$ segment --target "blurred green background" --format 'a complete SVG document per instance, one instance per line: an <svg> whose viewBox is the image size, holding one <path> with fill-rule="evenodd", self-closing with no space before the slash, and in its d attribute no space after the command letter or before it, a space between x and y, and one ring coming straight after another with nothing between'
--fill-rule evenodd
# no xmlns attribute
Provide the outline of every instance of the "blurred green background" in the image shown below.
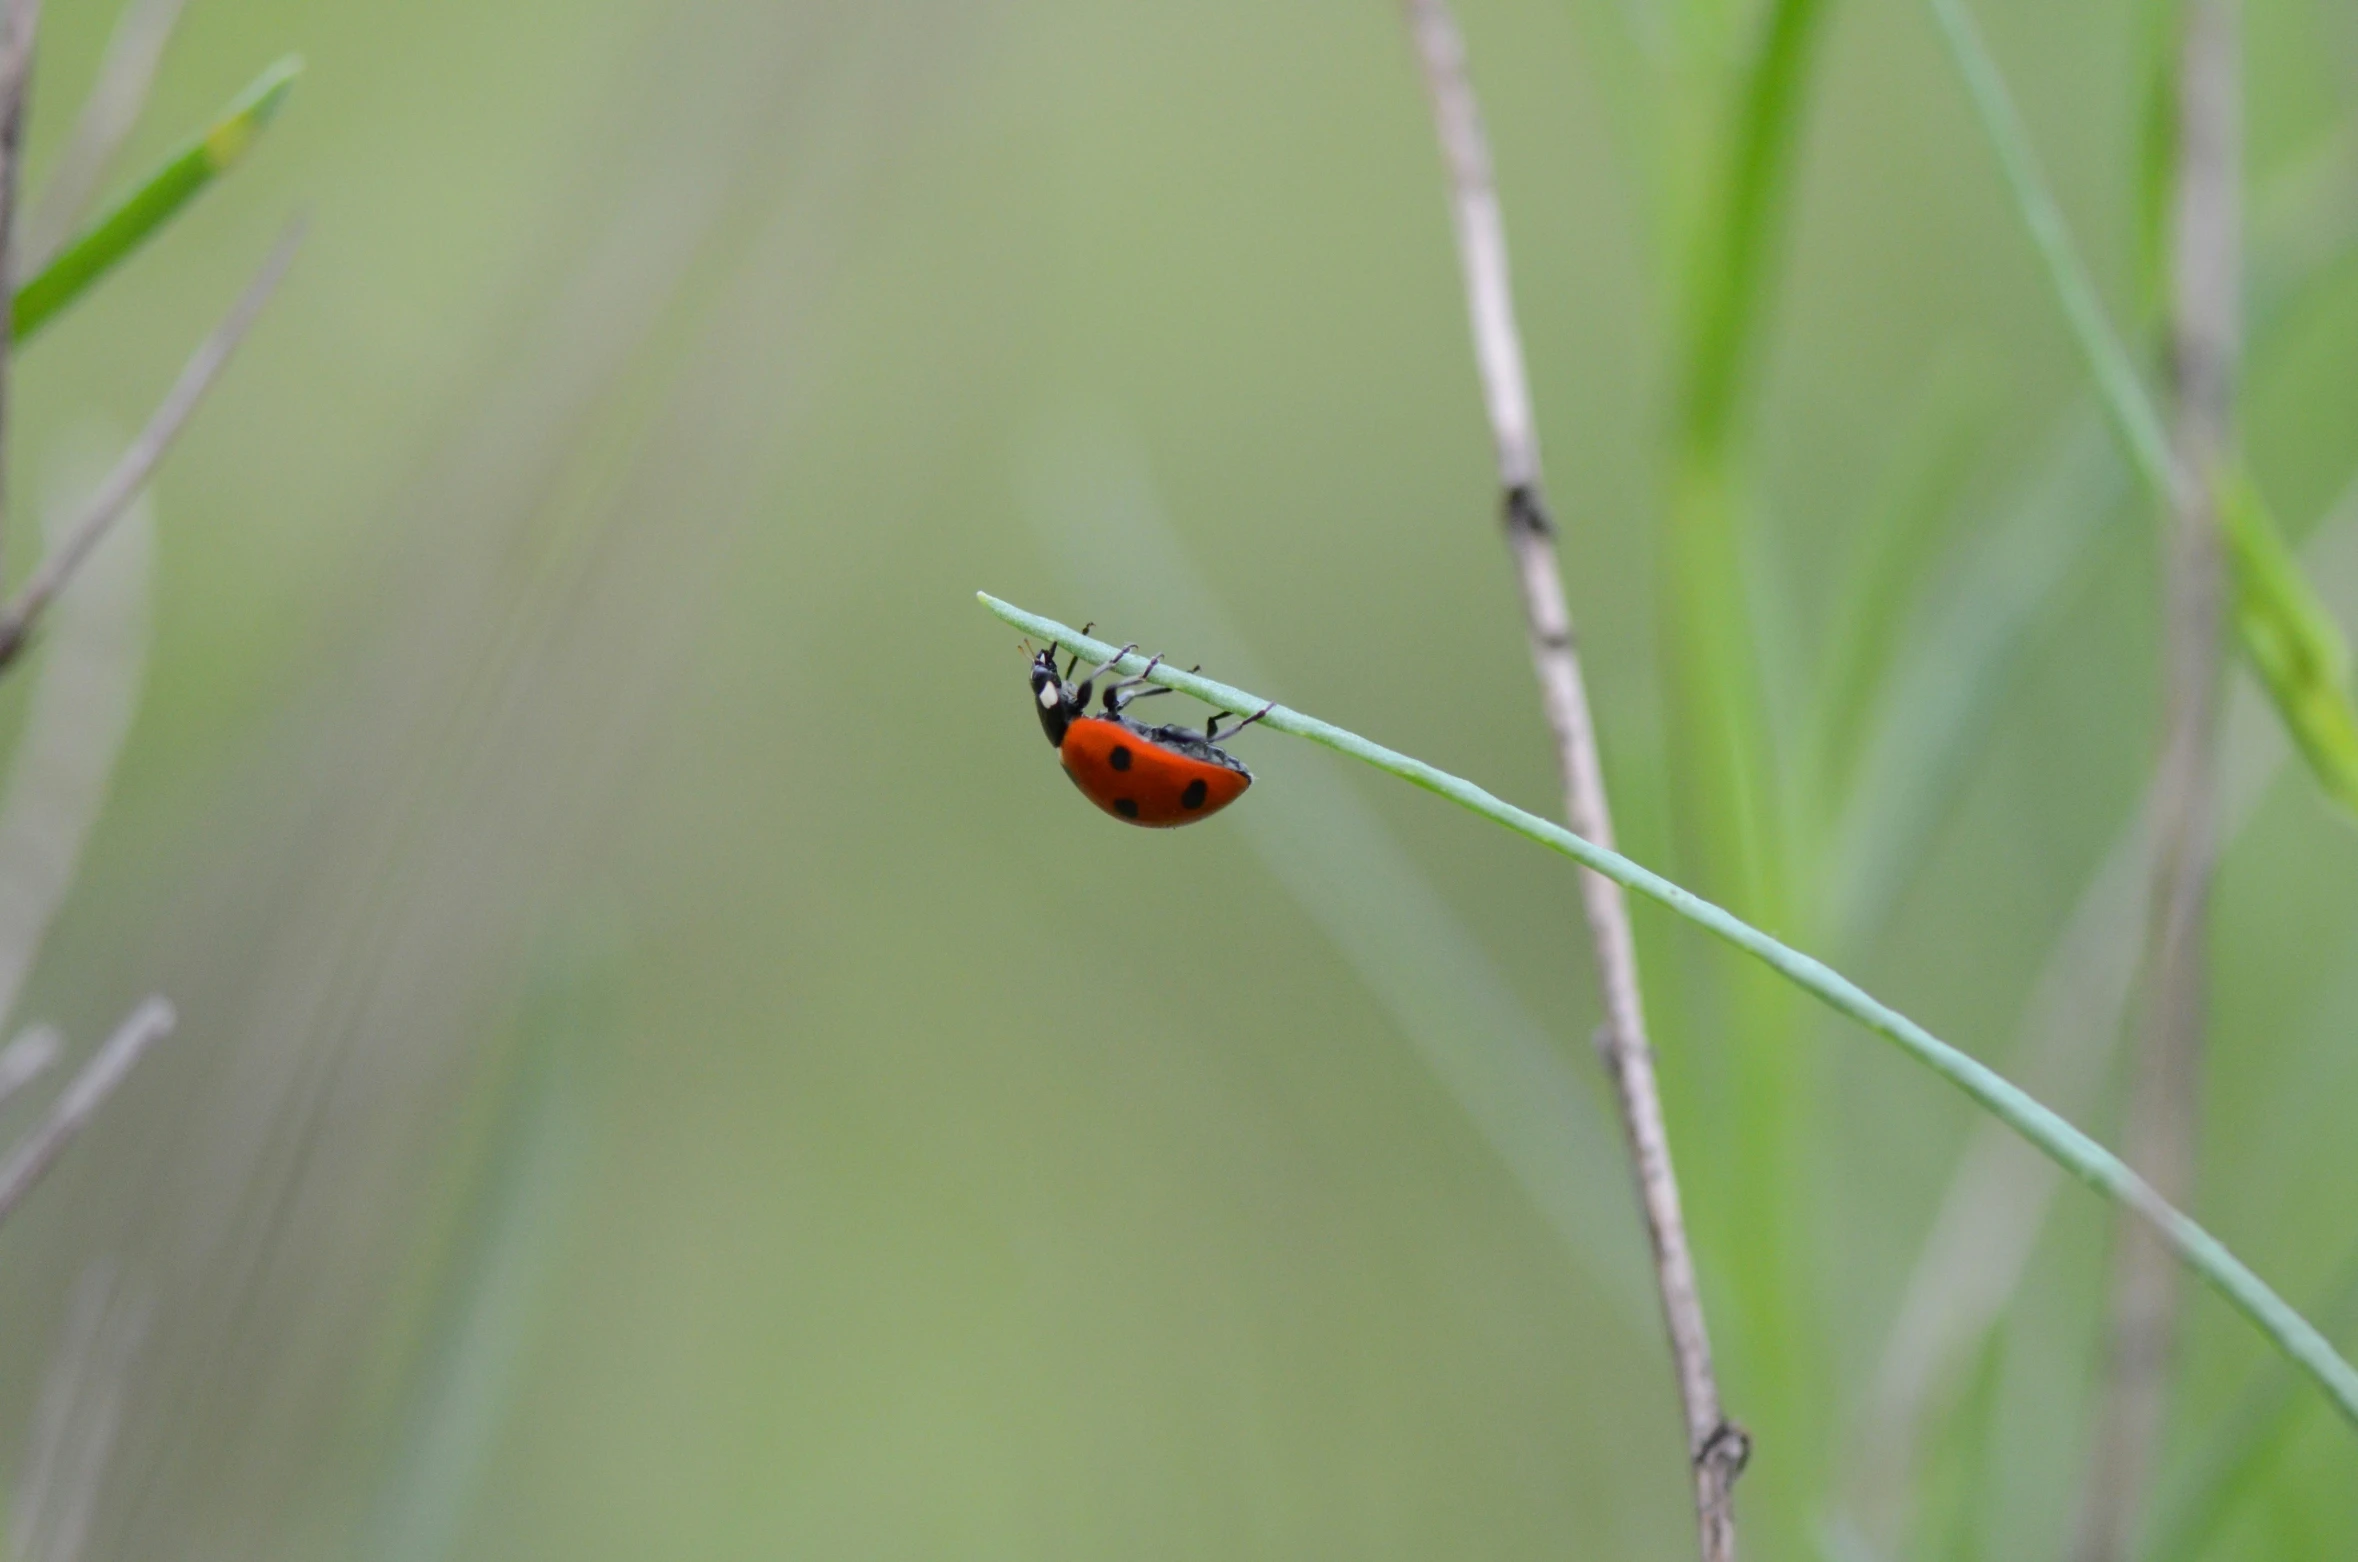
<svg viewBox="0 0 2358 1562"><path fill-rule="evenodd" d="M0 1245L0 1460L76 1512L84 1557L1662 1557L1693 1553L1675 1402L1590 1028L1597 1020L1570 868L1427 797L1268 734L1240 741L1260 788L1202 830L1121 831L1070 794L1025 707L1021 657L974 589L1145 643L1551 811L1555 785L1503 556L1431 121L1394 6L1265 0L208 2L190 7L125 166L150 162L288 48L310 69L254 158L47 335L11 371L16 513L72 487L143 416L294 208L312 219L295 274L155 485L144 686L110 794L19 1010L89 1045L144 991L170 993L184 1019ZM1792 844L1784 932L2114 1139L2122 997L2143 921L2131 834L2157 730L2156 532L2086 406L2080 367L1922 8L1857 2L1824 20L1749 400L1745 589ZM2066 1544L2098 1361L2108 1215L2066 1187L1989 1334L1974 1334L1907 1436L1890 1430L1893 1327L1975 1115L1870 1039L1794 1005L1775 1129L1730 1056L1731 956L1642 908L1649 995L1730 1406L1759 1442L1740 1494L1753 1556L2047 1557ZM1670 64L1690 24L1738 34L1743 13L1636 0L1463 0L1497 158L1549 470L1625 845L1646 863L1708 876L1674 826L1657 569L1691 72ZM2250 707L2227 734L2242 812L2222 867L2199 1215L2301 1307L2325 1314L2358 1248L2358 842ZM2358 608L2357 12L2306 0L2246 4L2253 267L2280 295L2245 384L2252 460L2345 626ZM2358 1552L2358 1446L2305 1387L2238 1432L2277 1378L2248 1327L2194 1295L2160 1506L2254 1448L2200 1555L2328 1558ZM1978 7L2117 319L2141 330L2135 195L2146 6ZM35 96L33 175L54 155L114 18L98 4L50 8ZM24 725L30 676L0 684L0 723Z"/></svg>

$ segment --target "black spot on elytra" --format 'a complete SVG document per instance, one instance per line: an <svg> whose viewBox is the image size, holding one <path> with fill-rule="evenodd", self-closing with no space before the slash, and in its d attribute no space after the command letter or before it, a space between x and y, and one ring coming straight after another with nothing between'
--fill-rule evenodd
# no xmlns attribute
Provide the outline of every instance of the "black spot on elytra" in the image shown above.
<svg viewBox="0 0 2358 1562"><path fill-rule="evenodd" d="M1116 799L1114 805L1116 811L1124 818L1135 820L1139 815L1139 805L1135 799L1125 797Z"/></svg>
<svg viewBox="0 0 2358 1562"><path fill-rule="evenodd" d="M1190 782L1183 792L1181 800L1184 808L1191 810L1202 807L1208 795L1208 789L1206 781L1200 777Z"/></svg>
<svg viewBox="0 0 2358 1562"><path fill-rule="evenodd" d="M1116 772L1126 772L1132 767L1133 757L1130 749L1125 746L1117 745L1111 751L1109 758L1110 765Z"/></svg>

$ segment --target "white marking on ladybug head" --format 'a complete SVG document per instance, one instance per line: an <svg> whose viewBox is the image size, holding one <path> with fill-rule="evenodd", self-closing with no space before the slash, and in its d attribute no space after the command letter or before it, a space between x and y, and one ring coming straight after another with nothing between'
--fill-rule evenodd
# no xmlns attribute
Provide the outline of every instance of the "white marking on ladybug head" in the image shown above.
<svg viewBox="0 0 2358 1562"><path fill-rule="evenodd" d="M1043 683L1039 691L1039 702L1044 709L1053 709L1058 705L1062 697L1059 685L1054 682Z"/></svg>

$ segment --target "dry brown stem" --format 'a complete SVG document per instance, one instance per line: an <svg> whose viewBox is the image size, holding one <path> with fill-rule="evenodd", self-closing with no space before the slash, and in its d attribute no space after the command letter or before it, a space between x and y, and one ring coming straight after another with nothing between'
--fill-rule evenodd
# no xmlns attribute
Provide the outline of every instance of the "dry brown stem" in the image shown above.
<svg viewBox="0 0 2358 1562"><path fill-rule="evenodd" d="M17 270L14 262L17 195L21 174L23 127L40 12L40 0L0 0L0 300L13 300ZM12 334L5 319L0 319L0 541L4 541L6 508L6 426L9 352Z"/></svg>
<svg viewBox="0 0 2358 1562"><path fill-rule="evenodd" d="M0 1223L11 1215L152 1044L170 1032L177 1020L171 1005L159 996L147 999L126 1018L58 1098L48 1112L0 1162Z"/></svg>
<svg viewBox="0 0 2358 1562"><path fill-rule="evenodd" d="M1496 450L1506 536L1521 589L1530 650L1559 766L1567 824L1577 833L1610 849L1614 837L1590 707L1558 564L1554 525L1543 494L1537 437L1512 298L1503 225L1478 105L1468 77L1463 42L1446 0L1403 0L1428 90L1447 171L1477 363ZM1654 1266L1683 1411L1703 1562L1733 1562L1737 1548L1731 1492L1749 1454L1749 1437L1723 1415L1648 1039L1626 901L1619 885L1584 869L1580 881L1606 1015L1598 1046L1612 1077Z"/></svg>
<svg viewBox="0 0 2358 1562"><path fill-rule="evenodd" d="M123 454L83 510L44 557L14 599L0 613L0 668L5 668L21 652L41 613L79 564L137 496L282 279L302 238L300 221L283 236L236 304L191 358L142 431Z"/></svg>
<svg viewBox="0 0 2358 1562"><path fill-rule="evenodd" d="M2216 741L2225 573L2215 494L2232 439L2233 387L2240 337L2240 65L2234 0L2193 0L2184 13L2178 76L2178 159L2171 225L2171 368L2177 395L2172 457L2178 473L2170 537L2165 658L2165 732L2155 791L2155 872L2141 1024L2124 1155L2163 1198L2184 1208L2191 1190L2207 1007L2208 903L2216 851L2218 792ZM2115 1254L2106 1381L2075 1551L2081 1562L2116 1562L2130 1554L2166 1412L2180 1294L2178 1263L2144 1223L2122 1222Z"/></svg>

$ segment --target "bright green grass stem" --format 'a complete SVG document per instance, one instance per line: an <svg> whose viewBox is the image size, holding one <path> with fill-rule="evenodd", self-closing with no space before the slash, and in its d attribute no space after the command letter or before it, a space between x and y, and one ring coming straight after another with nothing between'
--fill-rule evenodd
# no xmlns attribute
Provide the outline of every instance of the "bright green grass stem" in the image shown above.
<svg viewBox="0 0 2358 1562"><path fill-rule="evenodd" d="M1997 1073L1876 1000L1840 974L1634 862L1497 798L1470 782L1283 706L1270 706L1263 724L1323 745L1433 792L1564 855L1702 927L1877 1034L1954 1084L2075 1177L2146 1218L2178 1256L2316 1381L2354 1427L2358 1427L2358 1374L2310 1324L2197 1223L2167 1203L2118 1158ZM980 603L1006 623L1094 662L1114 657L1115 647L980 592ZM1260 711L1266 702L1243 691L1159 664L1150 680L1237 715ZM1132 653L1117 660L1117 672L1143 673L1147 659Z"/></svg>
<svg viewBox="0 0 2358 1562"><path fill-rule="evenodd" d="M1770 925L1792 925L1784 787L1766 725L1766 699L1756 666L1744 557L1750 499L1739 425L1791 204L1792 166L1809 100L1810 69L1829 5L1823 0L1773 0L1761 9L1751 56L1737 76L1713 157L1720 161L1688 243L1686 337L1665 531L1664 625L1680 837L1689 874ZM1806 1323L1809 1198L1805 1170L1822 1106L1822 1044L1798 1026L1791 991L1765 971L1742 969L1712 1023L1730 1037L1734 1109L1703 1168L1721 1190L1708 1226L1729 1262L1727 1278L1743 1302L1731 1329L1744 1394L1760 1424L1774 1426L1795 1478L1774 1487L1762 1513L1776 1553L1806 1550L1804 1516L1788 1496L1817 1485L1819 1451L1830 1448L1822 1400L1806 1386L1821 1374L1822 1337Z"/></svg>
<svg viewBox="0 0 2358 1562"><path fill-rule="evenodd" d="M216 179L239 160L277 110L303 66L299 57L287 56L266 69L206 132L174 155L117 206L65 246L41 272L16 291L12 316L12 341L22 344L151 236Z"/></svg>

